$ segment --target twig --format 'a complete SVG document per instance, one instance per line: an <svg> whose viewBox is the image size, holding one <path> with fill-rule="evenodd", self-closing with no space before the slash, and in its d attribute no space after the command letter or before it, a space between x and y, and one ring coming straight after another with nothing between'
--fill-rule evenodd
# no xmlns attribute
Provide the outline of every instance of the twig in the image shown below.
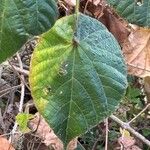
<svg viewBox="0 0 150 150"><path fill-rule="evenodd" d="M77 142L83 150L86 150L78 140Z"/></svg>
<svg viewBox="0 0 150 150"><path fill-rule="evenodd" d="M0 137L4 137L12 134L13 133L8 133L0 135ZM16 132L13 134L20 134L20 132Z"/></svg>
<svg viewBox="0 0 150 150"><path fill-rule="evenodd" d="M3 89L5 90L0 91L0 98L2 93L3 94L5 91L6 93L14 89L22 87L20 86L22 85L18 85L16 86L12 86L14 87Z"/></svg>
<svg viewBox="0 0 150 150"><path fill-rule="evenodd" d="M100 136L95 142L92 148L92 150L95 150L97 146L99 141L100 141Z"/></svg>
<svg viewBox="0 0 150 150"><path fill-rule="evenodd" d="M128 124L130 124L136 119L145 111L146 111L146 108L147 110L149 106L150 108L150 102L141 112L128 122Z"/></svg>
<svg viewBox="0 0 150 150"><path fill-rule="evenodd" d="M8 91L6 92L1 95L0 94L0 98L1 98L6 95L10 93L10 91Z"/></svg>
<svg viewBox="0 0 150 150"><path fill-rule="evenodd" d="M96 150L99 143L102 137L101 136L100 134L99 136L95 141L93 145L92 150Z"/></svg>
<svg viewBox="0 0 150 150"><path fill-rule="evenodd" d="M21 83L21 94L19 108L19 112L22 112L24 100L25 90L25 83L24 85L25 79L23 75L21 75L21 80L22 78ZM23 65L20 57L18 53L17 52L17 56L20 67L21 70L23 70Z"/></svg>
<svg viewBox="0 0 150 150"><path fill-rule="evenodd" d="M83 13L85 14L87 9L88 3L89 5L90 0L87 0L87 1L85 5Z"/></svg>
<svg viewBox="0 0 150 150"><path fill-rule="evenodd" d="M78 18L80 6L80 0L76 0L75 12L77 16L77 24L78 22Z"/></svg>
<svg viewBox="0 0 150 150"><path fill-rule="evenodd" d="M25 92L25 86L24 82L25 80L23 75L21 75L21 93L19 107L19 113L21 113L23 109L24 98ZM15 133L17 129L18 124L19 123L15 122L14 126L11 132L12 136L10 136L9 141L11 141L13 136L14 136ZM21 71L23 69L23 65L20 57L18 53L17 52L17 56L20 67Z"/></svg>
<svg viewBox="0 0 150 150"><path fill-rule="evenodd" d="M105 139L105 150L108 150L108 133L109 129L108 122L108 118L106 118L105 121L106 132Z"/></svg>
<svg viewBox="0 0 150 150"><path fill-rule="evenodd" d="M21 82L23 82L30 91L30 89L28 85L27 85L24 79L22 79L19 73L14 67L11 63L12 62L8 61L13 70L15 71L19 78L20 78ZM23 70L23 69L22 68L22 70Z"/></svg>
<svg viewBox="0 0 150 150"><path fill-rule="evenodd" d="M143 136L136 131L131 127L130 127L129 123L126 123L120 120L120 119L113 115L111 115L110 118L117 123L123 128L127 130L131 133L136 137L142 141L144 143L150 147L150 141L148 140Z"/></svg>
<svg viewBox="0 0 150 150"><path fill-rule="evenodd" d="M24 69L22 69L13 65L13 68L20 73L27 76L29 75L29 71Z"/></svg>

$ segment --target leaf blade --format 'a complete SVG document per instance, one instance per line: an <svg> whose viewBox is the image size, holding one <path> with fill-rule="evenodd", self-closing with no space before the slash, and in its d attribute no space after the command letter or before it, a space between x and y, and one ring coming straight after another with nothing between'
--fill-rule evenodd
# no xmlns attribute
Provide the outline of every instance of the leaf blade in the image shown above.
<svg viewBox="0 0 150 150"><path fill-rule="evenodd" d="M117 0L107 0L110 5L113 6L120 16L121 16L126 19L131 23L136 24L142 27L150 27L150 15L149 17L150 11L149 7L150 5L150 0L140 0L142 1L134 0L136 1L130 0L123 1Z"/></svg>
<svg viewBox="0 0 150 150"><path fill-rule="evenodd" d="M103 25L94 19L81 14L80 13L77 31L74 25L76 24L75 16L71 16L60 19L50 31L43 35L41 42L36 49L33 55L30 73L30 83L32 92L36 105L48 122L54 129L55 133L67 144L72 139L82 134L102 120L115 110L116 106L117 106L126 87L126 70L119 47L116 41L113 37ZM40 104L44 102L46 104L41 111L39 103ZM102 34L96 34L98 30ZM110 62L106 60L110 58ZM114 92L113 96L109 96ZM114 74L112 77L112 71ZM46 76L48 78L44 80ZM105 80L106 77L108 81Z"/></svg>
<svg viewBox="0 0 150 150"><path fill-rule="evenodd" d="M45 0L44 1L38 0L28 0L24 1L12 0L1 0L0 3L1 3L0 8L0 54L1 52L0 59L0 63L13 54L22 47L23 44L31 37L35 35L38 35L48 30L54 23L56 19L58 14L57 11L56 3L52 0L51 1Z"/></svg>

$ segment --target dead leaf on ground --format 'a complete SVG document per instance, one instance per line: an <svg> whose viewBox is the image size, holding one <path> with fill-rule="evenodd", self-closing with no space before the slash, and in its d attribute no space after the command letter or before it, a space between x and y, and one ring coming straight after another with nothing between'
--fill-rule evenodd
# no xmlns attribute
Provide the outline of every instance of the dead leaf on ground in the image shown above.
<svg viewBox="0 0 150 150"><path fill-rule="evenodd" d="M121 146L122 144L124 148L131 148L135 143L135 141L133 137L120 137L118 140L118 141Z"/></svg>
<svg viewBox="0 0 150 150"><path fill-rule="evenodd" d="M75 6L76 4L76 0L63 0L70 6Z"/></svg>
<svg viewBox="0 0 150 150"><path fill-rule="evenodd" d="M76 138L71 141L69 143L67 147L67 150L75 150L77 146L77 138Z"/></svg>
<svg viewBox="0 0 150 150"><path fill-rule="evenodd" d="M128 28L127 26L127 22L126 22L117 16L111 9L111 8L108 7L103 10L103 14L102 17L99 18L99 22L100 20L108 29L114 36L120 44L121 46L124 42L128 37L130 33Z"/></svg>
<svg viewBox="0 0 150 150"><path fill-rule="evenodd" d="M129 132L125 129L120 128L120 133L123 135L118 139L118 143L124 147L125 148L131 148L135 143L135 139L132 137L131 136Z"/></svg>
<svg viewBox="0 0 150 150"><path fill-rule="evenodd" d="M133 146L132 147L132 148L126 150L142 150L142 149L135 145Z"/></svg>
<svg viewBox="0 0 150 150"><path fill-rule="evenodd" d="M135 145L136 141L134 138L134 137L131 136L129 132L130 131L128 131L125 129L120 128L120 133L123 135L118 139L118 143L122 146L123 146L124 150L142 150L137 146Z"/></svg>
<svg viewBox="0 0 150 150"><path fill-rule="evenodd" d="M91 14L91 16L92 16L104 24L107 28L115 37L120 44L121 45L123 44L125 39L127 39L130 33L129 29L128 28L128 23L122 19L107 5L106 0L94 0L96 1L89 0L88 2L84 1L81 4L81 6L85 9L81 11L83 11L87 13L87 14ZM85 10L86 8L86 12Z"/></svg>
<svg viewBox="0 0 150 150"><path fill-rule="evenodd" d="M100 5L98 4L104 4L102 5L106 4L106 0L87 0L92 3L96 6Z"/></svg>
<svg viewBox="0 0 150 150"><path fill-rule="evenodd" d="M61 141L55 134L48 124L44 119L39 113L36 113L35 118L30 121L29 124L29 129L30 127L33 131L36 130L36 134L44 141L42 142L46 144L44 145L50 146L50 145L56 150L63 150L63 143ZM69 150L74 150L77 146L77 139L73 139L75 140L72 140L69 144L67 148Z"/></svg>
<svg viewBox="0 0 150 150"><path fill-rule="evenodd" d="M29 122L29 126L33 131L36 130L36 134L44 141L42 142L46 144L44 145L50 146L50 145L56 150L63 150L63 145L60 139L55 135L53 131L49 126L48 124L44 119L39 113L36 113L35 118L33 119Z"/></svg>
<svg viewBox="0 0 150 150"><path fill-rule="evenodd" d="M0 137L0 150L15 150L13 147L6 138Z"/></svg>
<svg viewBox="0 0 150 150"><path fill-rule="evenodd" d="M131 33L128 38L128 40L124 43L123 47L123 51L128 67L128 73L136 76L143 77L150 76L150 29L140 28L139 29L132 32Z"/></svg>

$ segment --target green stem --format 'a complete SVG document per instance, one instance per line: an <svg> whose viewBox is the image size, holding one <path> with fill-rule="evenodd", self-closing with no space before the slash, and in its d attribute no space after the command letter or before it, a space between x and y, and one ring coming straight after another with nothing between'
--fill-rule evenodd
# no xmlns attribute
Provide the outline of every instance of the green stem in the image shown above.
<svg viewBox="0 0 150 150"><path fill-rule="evenodd" d="M76 13L76 31L78 28L78 22L79 12L80 0L76 0L75 15Z"/></svg>
<svg viewBox="0 0 150 150"><path fill-rule="evenodd" d="M78 16L79 10L79 6L80 2L79 1L81 0L76 0L76 13Z"/></svg>
<svg viewBox="0 0 150 150"><path fill-rule="evenodd" d="M78 26L79 16L79 12L80 0L76 0L75 14L76 17L74 18L76 19L75 22L76 22L75 25L75 30L74 30L76 34L77 29L78 31ZM74 40L77 42L76 39L77 40L76 38L76 37L75 38L76 40ZM76 35L78 38L79 38L77 35ZM77 34L78 34L78 33L77 32Z"/></svg>

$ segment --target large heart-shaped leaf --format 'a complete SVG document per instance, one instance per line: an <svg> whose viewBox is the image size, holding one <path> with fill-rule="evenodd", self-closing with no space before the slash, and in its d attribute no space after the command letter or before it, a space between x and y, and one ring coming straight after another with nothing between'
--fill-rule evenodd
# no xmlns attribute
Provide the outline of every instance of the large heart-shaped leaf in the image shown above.
<svg viewBox="0 0 150 150"><path fill-rule="evenodd" d="M66 144L72 139L82 134L90 128L97 124L112 113L116 108L126 88L126 70L124 61L122 57L121 51L119 46L115 39L101 23L96 20L84 15L79 14L78 23L76 20L76 15L74 15L63 18L56 22L55 26L48 32L44 34L40 40L40 42L35 50L32 58L30 74L30 84L33 98L39 111L41 112L55 132L63 141Z"/></svg>
<svg viewBox="0 0 150 150"><path fill-rule="evenodd" d="M22 46L29 38L30 37L34 35L38 35L48 30L54 23L58 15L57 10L56 4L57 3L52 0L0 0L0 62L4 61L5 59L13 54L22 47Z"/></svg>
<svg viewBox="0 0 150 150"><path fill-rule="evenodd" d="M112 5L116 10L119 14L120 15L126 19L131 23L136 24L140 26L145 26L150 27L150 0L107 0L110 5Z"/></svg>

